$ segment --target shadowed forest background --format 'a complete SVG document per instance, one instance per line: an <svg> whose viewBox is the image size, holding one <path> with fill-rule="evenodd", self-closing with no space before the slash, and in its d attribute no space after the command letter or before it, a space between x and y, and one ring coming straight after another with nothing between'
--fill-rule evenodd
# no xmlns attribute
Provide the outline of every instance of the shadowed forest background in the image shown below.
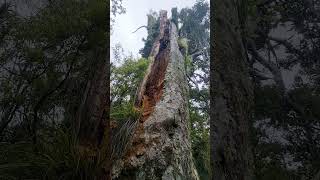
<svg viewBox="0 0 320 180"><path fill-rule="evenodd" d="M203 0L199 0L191 7L182 8L170 7L169 22L177 26L178 44L178 51L182 54L186 79L188 84L188 93L184 95L188 100L188 130L192 153L192 157L199 179L218 179L222 177L229 179L286 180L320 180L320 68L319 64L320 56L320 2L315 0L236 0L214 0L209 3ZM122 0L105 1L101 0L84 1L80 0L30 1L15 1L0 1L0 179L111 179L113 163L122 158L132 146L131 141L136 124L142 115L141 109L135 107L138 92L151 61L150 56L153 45L159 36L160 12L152 11L145 16L145 28L148 36L143 39L144 47L139 51L140 56L126 55L121 48L127 44L123 42L111 48L109 40L117 17L127 12Z"/></svg>

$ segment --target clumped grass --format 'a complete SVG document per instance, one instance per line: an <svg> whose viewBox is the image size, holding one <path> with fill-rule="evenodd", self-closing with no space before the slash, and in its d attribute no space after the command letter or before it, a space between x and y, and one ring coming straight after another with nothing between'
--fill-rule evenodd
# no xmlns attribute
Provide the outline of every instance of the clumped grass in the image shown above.
<svg viewBox="0 0 320 180"><path fill-rule="evenodd" d="M111 155L113 159L118 159L122 157L122 156L130 146L135 127L136 127L138 121L141 116L141 109L143 109L144 108L139 109L135 107L134 106L133 102L128 102L118 106L112 107L111 114L111 119L115 121L117 123L117 127L112 131L112 145L111 150L112 154Z"/></svg>
<svg viewBox="0 0 320 180"><path fill-rule="evenodd" d="M10 141L0 143L0 180L19 180L24 179L43 180L41 179L50 180L95 180L102 176L104 166L110 159L107 154L100 149L84 145L79 144L77 138L73 135L72 130L61 126L53 128L52 126L39 129L38 134L38 140L36 145L26 137L21 137L11 143ZM141 110L134 107L133 102L128 102L112 108L111 119L117 122L117 127L112 132L112 144L111 151L113 160L119 159L130 146L130 142L137 123L141 115Z"/></svg>
<svg viewBox="0 0 320 180"><path fill-rule="evenodd" d="M69 130L61 128L56 129L51 129L50 132L42 132L41 140L39 142L36 146L29 142L22 142L10 144L8 143L2 143L0 146L0 179L11 180L26 179L67 180L94 180L99 178L102 174L102 170L105 163L108 159L105 153L95 149L79 145L76 139L71 134Z"/></svg>

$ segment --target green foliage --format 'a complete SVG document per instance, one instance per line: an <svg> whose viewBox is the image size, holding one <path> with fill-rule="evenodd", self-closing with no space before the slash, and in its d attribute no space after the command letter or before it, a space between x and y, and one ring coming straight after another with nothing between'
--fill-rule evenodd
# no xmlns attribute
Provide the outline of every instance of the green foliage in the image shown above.
<svg viewBox="0 0 320 180"><path fill-rule="evenodd" d="M111 98L114 105L120 104L123 102L133 101L135 97L137 89L139 86L144 76L146 70L148 66L149 62L147 59L143 58L137 59L139 60L135 60L132 58L126 58L121 66L117 67L112 66L111 73Z"/></svg>
<svg viewBox="0 0 320 180"><path fill-rule="evenodd" d="M120 104L122 105L112 106L111 108L111 112L110 117L112 122L115 126L112 131L112 141L118 143L113 143L111 149L112 154L112 158L115 159L121 158L123 154L127 149L129 147L134 129L138 121L141 116L142 111L141 111L135 107L134 106L133 102L127 102L125 103Z"/></svg>
<svg viewBox="0 0 320 180"><path fill-rule="evenodd" d="M105 59L108 45L106 36L108 36L106 18L108 1L97 0L89 1L67 0L57 0L42 8L33 16L15 19L14 26L7 34L8 41L0 42L0 69L1 73L0 86L0 94L4 94L0 99L0 137L1 141L0 150L0 179L89 179L98 179L102 174L107 153L77 143L77 138L70 134L74 128L75 115L78 109L88 80L92 78L98 63L101 59ZM36 137L36 142L31 142L31 137ZM62 128L61 124L67 126Z"/></svg>
<svg viewBox="0 0 320 180"><path fill-rule="evenodd" d="M280 118L282 113L281 114L282 107L281 109L282 104L281 103L282 99L280 93L277 88L276 86L265 86L263 87L256 87L255 90L255 114L257 119L262 119L268 117L273 117L273 119L278 119Z"/></svg>
<svg viewBox="0 0 320 180"><path fill-rule="evenodd" d="M257 180L271 180L269 179L276 180L300 180L300 178L284 168L279 165L280 163L279 161L276 161L267 163L261 162L260 164L256 164L255 171L256 169L256 173L255 175Z"/></svg>
<svg viewBox="0 0 320 180"><path fill-rule="evenodd" d="M185 58L185 65L186 73L189 74L193 72L191 70L193 66L192 61L192 60L191 56L187 55Z"/></svg>
<svg viewBox="0 0 320 180"><path fill-rule="evenodd" d="M98 179L102 174L101 170L107 159L105 153L79 145L74 137L70 133L70 129L60 128L56 129L47 129L42 131L41 140L34 150L34 145L27 142L19 142L11 144L6 144L2 143L0 147L0 179L10 179L14 180L23 179L46 179L51 180L61 179L70 180L75 179L91 180Z"/></svg>
<svg viewBox="0 0 320 180"><path fill-rule="evenodd" d="M101 179L102 174L109 157L107 153L98 148L90 147L86 144L79 144L78 139L73 133L76 117L88 80L92 80L99 62L106 59L109 44L107 36L109 36L107 18L110 1L98 0L83 1L79 0L54 0L37 10L32 16L24 17L18 16L11 21L5 21L0 13L0 69L1 73L0 84L0 141L0 179L45 179L49 180L64 179L77 179L88 180ZM114 6L113 10L119 10L123 6L119 5ZM36 141L31 142L32 137L36 137ZM3 22L8 23L3 29ZM38 120L34 120L36 115Z"/></svg>
<svg viewBox="0 0 320 180"><path fill-rule="evenodd" d="M183 8L180 12L179 14L179 18L182 24L181 28L179 30L179 35L180 37L184 37L190 40L189 47L191 52L196 49L202 48L207 46L208 43L209 45L209 31L210 25L209 14L210 10L209 5L206 1L202 0L200 0L191 8Z"/></svg>
<svg viewBox="0 0 320 180"><path fill-rule="evenodd" d="M191 107L190 108L190 122L192 127L191 128L191 137L193 156L196 168L201 179L205 180L206 179L210 179L210 155L209 136L209 128L207 124L207 118L209 118L204 116L206 115L201 115L195 108Z"/></svg>
<svg viewBox="0 0 320 180"><path fill-rule="evenodd" d="M112 15L110 19L111 21L111 30L113 25L114 24L116 15L118 14L122 14L126 12L126 10L123 6L122 3L124 2L121 0L113 0L109 1L111 2L111 10L110 8Z"/></svg>
<svg viewBox="0 0 320 180"><path fill-rule="evenodd" d="M134 101L136 96L136 92L141 83L144 76L149 63L148 59L142 58L135 60L131 58L126 58L123 63L118 67L112 67L111 80L111 101L112 101L110 118L117 124L118 128L114 134L118 134L121 130L121 126L126 126L130 120L130 122L138 120L141 114L140 110L134 107ZM117 139L121 137L121 135L117 135Z"/></svg>
<svg viewBox="0 0 320 180"><path fill-rule="evenodd" d="M302 75L308 80L301 79L299 83L296 82L292 87L286 89L285 93L281 94L278 87L274 86L258 87L255 88L255 118L259 120L269 118L272 120L266 124L269 126L282 129L286 134L284 138L289 142L285 145L281 145L274 143L272 138L267 138L266 132L260 130L255 134L257 141L265 138L272 141L256 148L256 167L257 179L312 179L319 169L319 147L313 143L319 141L319 134L317 124L319 124L320 114L319 103L320 103L318 87L319 83L313 81L319 71L314 59L318 59L319 46L313 46L319 43L319 35L320 29L315 20L319 19L319 15L312 10L320 4L311 3L307 1L266 1L248 0L248 18L249 18L247 30L249 37L254 41L256 48L260 52L266 51L271 61L277 61L280 70L284 69L294 72L296 71L292 68L299 63L299 71L296 75ZM268 36L271 36L270 32L277 32L279 27L290 30L293 34L288 38L283 35L283 42L272 40L270 44ZM295 171L291 171L280 161L285 158L286 153L291 154L295 162L300 162L302 166ZM281 56L281 48L285 49L287 55L278 60L276 56ZM291 40L303 37L296 42ZM280 43L275 47L271 46L274 43ZM263 161L267 157L270 162ZM289 77L292 75L285 75Z"/></svg>
<svg viewBox="0 0 320 180"><path fill-rule="evenodd" d="M183 48L187 50L188 50L188 39L186 38L179 38L178 41L179 48Z"/></svg>
<svg viewBox="0 0 320 180"><path fill-rule="evenodd" d="M179 20L178 22L178 15L179 17L177 8L172 8L171 10L171 14L172 18L171 16L171 20L176 26L178 30L179 26L178 27L179 23L178 25Z"/></svg>
<svg viewBox="0 0 320 180"><path fill-rule="evenodd" d="M147 16L148 16L148 23L147 28L148 32L147 39L143 39L143 40L145 44L143 48L139 50L139 53L143 56L141 57L147 58L149 57L153 44L155 40L159 34L159 29L160 23L158 15L154 12L150 12Z"/></svg>
<svg viewBox="0 0 320 180"><path fill-rule="evenodd" d="M302 86L296 88L291 91L290 91L289 95L291 96L294 101L303 107L308 110L307 113L313 115L316 119L320 120L320 94L315 93L314 88L313 88L309 86Z"/></svg>
<svg viewBox="0 0 320 180"><path fill-rule="evenodd" d="M134 120L139 120L137 119L141 116L141 112L136 108L135 108L133 103L132 102L129 102L125 103L120 104L122 105L112 106L110 116L111 119L121 123L122 122L124 122L129 119Z"/></svg>
<svg viewBox="0 0 320 180"><path fill-rule="evenodd" d="M131 57L124 59L124 62L118 67L112 66L111 81L111 101L112 101L110 117L115 126L112 132L112 141L117 143L112 144L111 150L112 154L112 158L116 159L121 157L121 156L129 146L133 130L137 121L141 115L141 111L134 106L134 101L136 96L136 92L138 89L147 69L148 65L150 61L144 58L136 60Z"/></svg>
<svg viewBox="0 0 320 180"><path fill-rule="evenodd" d="M255 116L256 120L269 118L272 120L264 125L285 130L287 134L284 138L289 142L284 145L275 140L275 141L261 143L261 139L269 139L270 133L269 134L256 128L254 136L256 145L255 146L255 171L257 179L301 179L301 174L309 176L313 176L314 172L318 170L318 166L317 163L319 159L315 152L317 152L319 147L309 145L319 137L312 134L319 134L312 127L314 125L319 123L320 116L319 115L320 96L315 92L313 87L308 85L299 85L287 91L287 97L301 109L306 109L305 114L302 114L284 100L276 86L264 86L255 88ZM283 159L286 153L290 154L294 157L294 161L302 163L304 165L297 171L290 170L279 160ZM307 132L303 136L301 132ZM309 155L305 154L309 151ZM264 159L270 159L267 161Z"/></svg>
<svg viewBox="0 0 320 180"><path fill-rule="evenodd" d="M62 108L65 113L64 117L70 117L74 115L87 80L92 77L98 61L105 58L107 50L107 25L105 22L105 16L108 5L107 1L98 0L88 1L66 0L53 1L47 6L42 8L33 16L23 18L17 17L14 23L14 27L8 32L7 37L11 41L5 41L1 47L0 55L1 59L0 63L1 67L0 71L4 73L0 80L0 85L8 88L0 88L0 93L6 94L5 97L0 97L1 110L4 112L12 112L11 117L15 117L18 113L16 109L23 110L25 114L30 114L30 112L36 110L39 115L40 122L45 119L57 108ZM25 121L32 122L30 115L19 116L19 122ZM19 97L18 104L14 101L15 97ZM65 119L59 119L60 122ZM18 107L14 108L16 104Z"/></svg>

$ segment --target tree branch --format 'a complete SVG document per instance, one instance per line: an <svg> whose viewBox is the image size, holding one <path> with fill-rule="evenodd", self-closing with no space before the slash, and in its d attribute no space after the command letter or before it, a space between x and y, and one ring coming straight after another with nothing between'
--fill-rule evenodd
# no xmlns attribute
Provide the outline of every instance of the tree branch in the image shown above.
<svg viewBox="0 0 320 180"><path fill-rule="evenodd" d="M282 94L284 94L286 90L285 87L281 72L279 68L276 64L272 62L267 60L263 57L257 52L256 47L253 41L254 40L248 40L249 50L251 53L254 59L255 59L264 66L273 74L273 78L275 82L278 86L279 87Z"/></svg>
<svg viewBox="0 0 320 180"><path fill-rule="evenodd" d="M144 27L144 28L148 29L148 27L144 25L142 26L141 26L138 28L133 32L131 33L134 33L140 29Z"/></svg>
<svg viewBox="0 0 320 180"><path fill-rule="evenodd" d="M288 41L287 40L276 37L271 36L267 36L267 38L278 43L282 45L288 50L291 52L292 52L296 55L301 59L305 58L304 57L303 53L301 52L297 49Z"/></svg>
<svg viewBox="0 0 320 180"><path fill-rule="evenodd" d="M200 51L197 51L190 55L191 56L192 60L199 56L203 54L203 50L198 50Z"/></svg>

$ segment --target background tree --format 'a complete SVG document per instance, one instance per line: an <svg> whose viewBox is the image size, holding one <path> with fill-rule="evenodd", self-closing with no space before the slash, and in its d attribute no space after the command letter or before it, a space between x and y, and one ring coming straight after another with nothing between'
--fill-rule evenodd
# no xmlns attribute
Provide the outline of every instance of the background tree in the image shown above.
<svg viewBox="0 0 320 180"><path fill-rule="evenodd" d="M210 51L209 53L210 31L210 12L209 3L206 1L198 1L190 8L182 8L178 14L179 19L178 20L181 26L179 29L180 44L180 48L185 57L190 96L189 101L191 128L191 135L193 151L193 154L200 179L209 179L210 174L209 153L209 108L209 67ZM186 49L186 53L183 53L184 49Z"/></svg>
<svg viewBox="0 0 320 180"><path fill-rule="evenodd" d="M103 131L108 124L105 109L107 104L108 74L108 34L106 21L109 2L97 0L88 2L68 0L69 1L52 1L38 11L33 16L23 17L16 15L1 43L0 58L1 78L0 82L1 134L1 178L6 178L71 179L105 179L108 173L108 165L105 160L108 155L104 143L108 143L106 139L108 131ZM81 114L84 109L92 115L99 115L89 119Z"/></svg>
<svg viewBox="0 0 320 180"><path fill-rule="evenodd" d="M153 43L154 42L156 38L159 34L158 29L159 31L159 18L157 12L151 11L147 14L148 20L146 28L147 28L147 34L148 34L146 39L142 38L144 39L141 40L145 42L145 46L140 50L139 51L142 57L147 58L148 58L151 52L152 47Z"/></svg>
<svg viewBox="0 0 320 180"><path fill-rule="evenodd" d="M319 121L318 111L319 95L318 88L319 86L317 69L319 65L318 57L319 41L318 30L319 32L319 3L315 1L259 1L251 0L246 2L245 6L238 5L238 18L245 22L243 26L240 25L242 42L247 53L248 66L254 87L255 100L254 107L253 135L254 143L255 174L257 179L311 179L316 177L319 171L318 156L319 148L317 144L319 137L318 125Z"/></svg>
<svg viewBox="0 0 320 180"><path fill-rule="evenodd" d="M123 0L112 0L110 1L111 5L111 10L110 8L111 12L110 10L111 15L110 22L111 20L111 25L110 27L112 32L112 28L115 22L115 19L117 15L122 14L126 12L126 10L122 3L123 3Z"/></svg>

